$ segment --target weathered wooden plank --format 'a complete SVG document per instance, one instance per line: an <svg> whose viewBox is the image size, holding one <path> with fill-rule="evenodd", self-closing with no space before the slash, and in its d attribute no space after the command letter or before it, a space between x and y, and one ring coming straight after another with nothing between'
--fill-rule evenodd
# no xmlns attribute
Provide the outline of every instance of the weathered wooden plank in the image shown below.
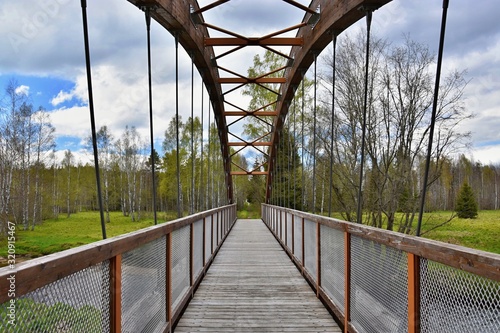
<svg viewBox="0 0 500 333"><path fill-rule="evenodd" d="M261 220L238 220L179 322L174 331L179 332L335 332L342 332L329 313L315 295L313 291L290 260L276 240L269 232Z"/></svg>

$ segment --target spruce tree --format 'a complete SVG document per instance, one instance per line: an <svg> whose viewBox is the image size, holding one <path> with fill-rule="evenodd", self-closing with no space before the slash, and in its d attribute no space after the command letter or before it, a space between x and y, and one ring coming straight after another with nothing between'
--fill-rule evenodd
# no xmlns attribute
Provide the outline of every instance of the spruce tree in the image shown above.
<svg viewBox="0 0 500 333"><path fill-rule="evenodd" d="M459 218L475 218L478 214L478 210L477 203L475 199L474 194L472 189L466 181L461 188L459 192L456 204L455 210L457 213Z"/></svg>

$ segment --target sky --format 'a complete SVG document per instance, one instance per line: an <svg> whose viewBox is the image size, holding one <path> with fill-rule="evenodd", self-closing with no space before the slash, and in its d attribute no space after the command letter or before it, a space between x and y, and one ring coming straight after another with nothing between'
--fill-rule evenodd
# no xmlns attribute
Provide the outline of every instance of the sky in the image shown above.
<svg viewBox="0 0 500 333"><path fill-rule="evenodd" d="M69 149L84 163L91 161L91 156L83 151L82 145L90 134L90 124L80 1L76 0L1 0L0 5L0 99L6 86L12 79L17 82L18 91L26 94L35 107L41 106L48 110L56 130L57 151ZM97 127L107 125L117 139L127 126L135 126L144 138L149 138L146 31L144 13L125 0L88 0L88 15L95 113ZM454 69L467 70L466 79L470 81L464 93L466 108L476 117L461 126L461 130L472 133L472 147L463 153L484 164L500 163L500 41L500 24L497 19L500 8L499 0L450 0L443 63L445 73ZM395 0L374 12L372 31L392 43L399 43L406 33L417 41L429 45L430 50L437 53L442 7L441 0ZM304 12L279 0L233 0L204 14L206 21L246 36L258 36L293 25L301 21ZM160 150L167 124L175 114L175 54L173 36L153 21L151 34L152 46L154 123L155 145ZM187 53L181 49L179 70L180 80L180 113L185 121L191 114L191 62ZM234 68L241 68L244 72L250 65L255 48L248 48L245 52L223 59ZM194 86L195 115L201 115L202 81L195 73ZM365 20L361 20L344 33L354 34L365 26ZM208 105L205 97L204 112L205 128L208 121ZM199 1L202 7L214 0ZM310 1L297 1L306 5Z"/></svg>

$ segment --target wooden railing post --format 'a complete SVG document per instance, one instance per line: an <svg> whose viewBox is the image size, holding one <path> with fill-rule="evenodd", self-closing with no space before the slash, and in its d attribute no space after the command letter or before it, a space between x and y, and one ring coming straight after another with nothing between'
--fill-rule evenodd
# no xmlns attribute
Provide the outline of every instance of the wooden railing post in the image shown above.
<svg viewBox="0 0 500 333"><path fill-rule="evenodd" d="M216 223L216 247L218 246L219 242L219 211L217 211L216 216L217 214Z"/></svg>
<svg viewBox="0 0 500 333"><path fill-rule="evenodd" d="M122 291L121 284L122 280L121 273L121 264L122 258L120 253L114 257L110 259L110 321L110 332L116 333L121 332L121 299Z"/></svg>
<svg viewBox="0 0 500 333"><path fill-rule="evenodd" d="M350 306L351 284L351 235L346 230L344 233L344 276L345 282L344 280L345 285L344 292L344 332L347 333L348 331L349 323L351 319L350 316Z"/></svg>
<svg viewBox="0 0 500 333"><path fill-rule="evenodd" d="M304 271L305 267L305 220L306 219L302 218L302 233L301 237L302 237L301 241L302 253L302 272Z"/></svg>
<svg viewBox="0 0 500 333"><path fill-rule="evenodd" d="M408 333L420 333L420 257L412 253L407 253L408 259Z"/></svg>
<svg viewBox="0 0 500 333"><path fill-rule="evenodd" d="M317 251L316 255L317 259L317 297L319 298L320 293L321 281L321 227L320 229L321 225L320 223L316 223L316 236L317 240L316 243Z"/></svg>
<svg viewBox="0 0 500 333"><path fill-rule="evenodd" d="M206 264L206 217L203 217L203 224L202 231L203 235L202 248L203 266L204 268Z"/></svg>
<svg viewBox="0 0 500 333"><path fill-rule="evenodd" d="M214 215L211 215L211 233L210 237L211 245L211 252L210 256L211 258L214 251L214 240Z"/></svg>
<svg viewBox="0 0 500 333"><path fill-rule="evenodd" d="M288 247L288 236L287 238L288 234L288 215L289 214L285 213L285 222L284 220L285 224L284 231L285 235L284 240L285 247Z"/></svg>
<svg viewBox="0 0 500 333"><path fill-rule="evenodd" d="M295 215L292 214L292 222L291 220L292 228L292 240L291 238L292 244L292 253L294 256L295 252L295 240L294 242L295 237L294 232L295 234L295 225L294 221L295 219Z"/></svg>
<svg viewBox="0 0 500 333"><path fill-rule="evenodd" d="M172 234L171 232L166 235L166 294L166 312L167 321L169 324L171 331L172 329L172 272Z"/></svg>
<svg viewBox="0 0 500 333"><path fill-rule="evenodd" d="M279 213L279 237L281 241L283 241L283 237L282 232L283 228L282 223L283 225L283 213L281 210Z"/></svg>
<svg viewBox="0 0 500 333"><path fill-rule="evenodd" d="M193 286L194 282L193 280L194 264L194 223L191 223L190 226L190 248L189 259L190 263L189 267L190 285L191 286Z"/></svg>

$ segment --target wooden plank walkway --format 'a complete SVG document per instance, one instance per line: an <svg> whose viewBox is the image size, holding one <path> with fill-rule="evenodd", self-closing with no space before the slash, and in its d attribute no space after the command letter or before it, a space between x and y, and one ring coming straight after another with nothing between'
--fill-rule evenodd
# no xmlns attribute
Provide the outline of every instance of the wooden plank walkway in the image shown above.
<svg viewBox="0 0 500 333"><path fill-rule="evenodd" d="M297 269L261 220L238 220L226 240L175 329L175 333L186 332L342 332L338 326Z"/></svg>

